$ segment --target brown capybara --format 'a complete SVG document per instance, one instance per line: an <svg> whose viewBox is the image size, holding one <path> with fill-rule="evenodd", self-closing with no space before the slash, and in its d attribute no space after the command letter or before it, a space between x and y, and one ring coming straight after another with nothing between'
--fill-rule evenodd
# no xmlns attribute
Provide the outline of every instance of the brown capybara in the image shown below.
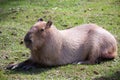
<svg viewBox="0 0 120 80"><path fill-rule="evenodd" d="M27 33L24 39L24 40L26 47L30 49L31 51L31 57L27 60L18 64L12 64L7 67L9 69L29 69L33 67L35 67L36 64L42 66L57 66L69 64L78 64L76 63L83 64L94 64L98 62L99 60L106 59L106 60L113 59L117 56L117 44L116 40L113 35L104 29L94 24L86 24L74 27L69 29L63 30L59 30L53 25L51 21L46 22L42 19L38 19L40 20L32 26L32 27Z"/></svg>

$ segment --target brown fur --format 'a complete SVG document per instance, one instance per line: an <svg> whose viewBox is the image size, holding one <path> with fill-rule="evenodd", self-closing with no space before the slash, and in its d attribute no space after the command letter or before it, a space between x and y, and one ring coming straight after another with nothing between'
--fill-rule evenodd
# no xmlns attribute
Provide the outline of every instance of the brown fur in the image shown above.
<svg viewBox="0 0 120 80"><path fill-rule="evenodd" d="M58 30L54 25L53 26L51 21L46 22L40 19L42 21L39 21L35 24L33 26L28 32L25 37L25 41L26 47L30 49L31 51L31 57L27 60L30 60L36 63L45 65L50 66L55 66L68 64L72 63L89 64L95 64L95 63L99 58L104 59L114 59L117 55L117 43L113 35L104 29L94 24L86 24L72 28L64 30Z"/></svg>
<svg viewBox="0 0 120 80"><path fill-rule="evenodd" d="M47 23L43 21L39 21L32 27L28 33L31 32L32 38L31 36L32 44L32 48L30 48L31 52L31 58L33 61L38 63L52 66L57 65L62 65L77 62L90 64L94 64L97 59L97 58L101 57L102 58L115 58L117 54L117 44L115 38L109 32L98 26L94 24L86 24L69 29L65 30L57 30L55 26L51 25L46 29L46 27ZM42 32L38 30L44 29L44 31ZM29 48L29 45L28 46Z"/></svg>

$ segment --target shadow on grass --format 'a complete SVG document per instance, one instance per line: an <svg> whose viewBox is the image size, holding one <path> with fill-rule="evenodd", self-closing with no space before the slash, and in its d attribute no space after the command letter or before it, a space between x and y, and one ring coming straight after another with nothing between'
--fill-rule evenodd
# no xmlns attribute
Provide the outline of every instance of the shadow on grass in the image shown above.
<svg viewBox="0 0 120 80"><path fill-rule="evenodd" d="M29 74L38 74L48 71L52 69L55 69L59 67L46 67L44 68L37 68L29 70L5 70L5 74L22 74L20 73L28 75Z"/></svg>
<svg viewBox="0 0 120 80"><path fill-rule="evenodd" d="M120 80L120 71L116 71L113 75L109 76L103 76L98 78L92 79L95 80Z"/></svg>

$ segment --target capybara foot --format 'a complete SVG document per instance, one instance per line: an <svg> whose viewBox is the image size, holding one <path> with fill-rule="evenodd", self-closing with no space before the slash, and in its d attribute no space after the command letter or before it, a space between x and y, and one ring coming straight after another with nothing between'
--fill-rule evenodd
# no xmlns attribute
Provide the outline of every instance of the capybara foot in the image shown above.
<svg viewBox="0 0 120 80"><path fill-rule="evenodd" d="M9 64L6 68L6 69L13 70L28 70L36 68L35 67L35 63L34 63L30 60L26 60L26 61L16 64Z"/></svg>
<svg viewBox="0 0 120 80"><path fill-rule="evenodd" d="M97 63L93 61L78 61L80 62L75 62L72 64L89 64L87 65L91 64L90 65Z"/></svg>

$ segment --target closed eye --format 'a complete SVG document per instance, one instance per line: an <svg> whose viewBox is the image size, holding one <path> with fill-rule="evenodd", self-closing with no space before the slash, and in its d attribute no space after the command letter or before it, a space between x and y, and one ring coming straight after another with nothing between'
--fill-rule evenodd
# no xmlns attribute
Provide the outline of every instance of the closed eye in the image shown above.
<svg viewBox="0 0 120 80"><path fill-rule="evenodd" d="M45 30L43 29L39 30L42 32Z"/></svg>

